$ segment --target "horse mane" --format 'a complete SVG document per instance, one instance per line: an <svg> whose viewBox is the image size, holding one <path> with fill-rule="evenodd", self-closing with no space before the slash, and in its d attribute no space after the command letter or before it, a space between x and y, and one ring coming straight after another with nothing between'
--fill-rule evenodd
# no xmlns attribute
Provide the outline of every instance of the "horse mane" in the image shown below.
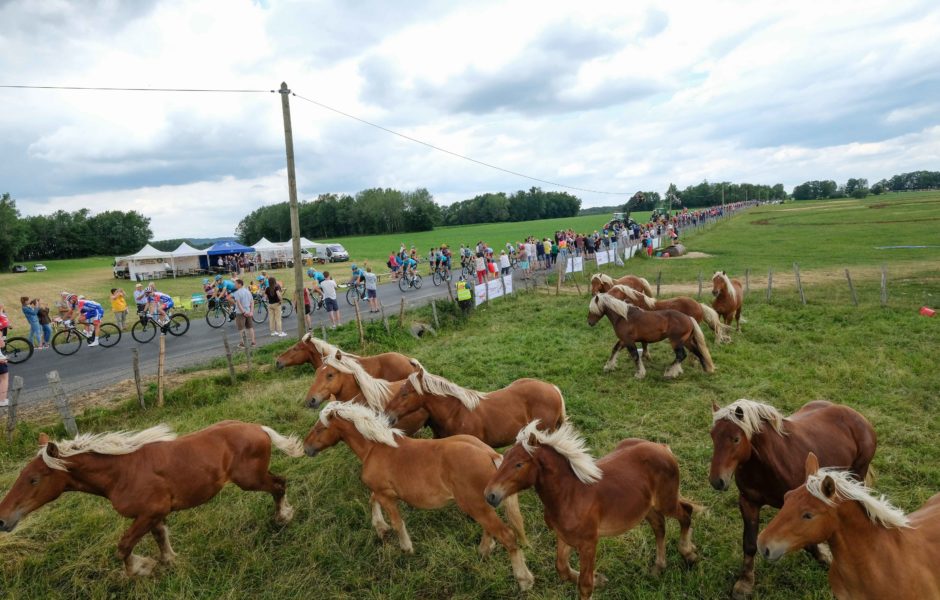
<svg viewBox="0 0 940 600"><path fill-rule="evenodd" d="M656 306L656 300L643 293L622 284L614 285L612 289L616 289L635 302L642 302L649 310L654 310Z"/></svg>
<svg viewBox="0 0 940 600"><path fill-rule="evenodd" d="M342 350L336 346L324 340L316 338L309 332L303 336L302 341L311 345L323 356L335 356L337 352L341 352L345 355L358 359L362 357Z"/></svg>
<svg viewBox="0 0 940 600"><path fill-rule="evenodd" d="M68 472L66 457L84 453L94 453L108 455L122 455L131 453L148 444L158 442L175 440L177 436L165 423L138 432L121 431L93 434L81 434L70 440L56 441L59 457L53 457L48 454L48 445L43 445L37 453L49 468Z"/></svg>
<svg viewBox="0 0 940 600"><path fill-rule="evenodd" d="M808 477L806 483L806 489L814 497L830 506L835 506L836 502L833 498L843 501L848 500L859 502L862 506L872 523L888 528L908 528L912 527L909 520L904 511L892 505L885 496L875 497L873 491L862 482L857 480L852 472L843 469L831 468L821 468L814 474ZM822 490L822 483L827 476L835 483L835 494L831 497L827 497Z"/></svg>
<svg viewBox="0 0 940 600"><path fill-rule="evenodd" d="M613 279L609 275L602 273L595 273L591 279L592 283L595 281L599 281L600 283L608 285L613 286Z"/></svg>
<svg viewBox="0 0 940 600"><path fill-rule="evenodd" d="M353 424L359 433L368 440L394 447L399 447L395 437L404 436L403 430L391 427L387 416L367 406L350 402L340 402L334 401L327 404L320 412L319 419L324 426L329 427L329 418L335 415Z"/></svg>
<svg viewBox="0 0 940 600"><path fill-rule="evenodd" d="M369 406L378 412L382 412L391 396L391 392L388 381L373 377L367 373L357 360L340 360L333 355L324 356L323 364L334 368L339 371L353 376Z"/></svg>
<svg viewBox="0 0 940 600"><path fill-rule="evenodd" d="M712 279L713 280L716 278L720 278L724 281L727 292L729 296L732 301L736 301L736 292L732 283L730 279L724 272L720 271L716 271Z"/></svg>
<svg viewBox="0 0 940 600"><path fill-rule="evenodd" d="M530 437L534 436L539 445L550 446L567 460L576 477L583 483L590 485L600 480L603 474L591 455L585 441L568 421L564 423L552 432L546 432L538 429L540 421L535 419L518 432L516 440L528 454L532 455L535 449L529 442Z"/></svg>
<svg viewBox="0 0 940 600"><path fill-rule="evenodd" d="M417 359L411 359L411 364L419 369L409 375L408 380L418 393L439 396L449 396L458 400L469 410L475 410L479 405L480 401L486 397L485 393L462 387L443 377L429 373Z"/></svg>
<svg viewBox="0 0 940 600"><path fill-rule="evenodd" d="M603 316L604 310L609 308L624 319L629 319L629 313L631 308L635 308L630 304L613 297L606 293L600 293L591 300L589 307L589 312L595 316Z"/></svg>
<svg viewBox="0 0 940 600"><path fill-rule="evenodd" d="M723 420L728 420L741 428L748 440L756 433L762 431L762 422L767 421L776 432L783 436L789 433L783 429L784 417L777 409L769 405L746 399L739 399L733 403L714 412L713 417L713 423ZM744 418L739 418L737 414L739 408Z"/></svg>

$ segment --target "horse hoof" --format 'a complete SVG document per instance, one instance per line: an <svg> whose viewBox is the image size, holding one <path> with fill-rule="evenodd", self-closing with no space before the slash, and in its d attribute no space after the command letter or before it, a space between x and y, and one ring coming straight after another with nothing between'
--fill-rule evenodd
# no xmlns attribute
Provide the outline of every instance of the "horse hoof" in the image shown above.
<svg viewBox="0 0 940 600"><path fill-rule="evenodd" d="M144 577L151 575L158 562L154 560L155 559L135 555L131 555L129 563L126 564L126 572L129 577L133 577L137 576Z"/></svg>
<svg viewBox="0 0 940 600"><path fill-rule="evenodd" d="M698 561L700 557L695 550L693 550L683 555L683 559L685 563L686 567L690 568L694 566Z"/></svg>
<svg viewBox="0 0 940 600"><path fill-rule="evenodd" d="M294 508L288 505L284 505L281 509L275 516L275 522L279 525L286 525L292 521L294 514Z"/></svg>
<svg viewBox="0 0 940 600"><path fill-rule="evenodd" d="M406 546L402 545L401 548L402 551L407 554L412 555L415 553L413 546L410 543Z"/></svg>
<svg viewBox="0 0 940 600"><path fill-rule="evenodd" d="M177 553L170 551L170 552L162 554L160 558L160 562L165 565L171 565L175 563L177 557Z"/></svg>
<svg viewBox="0 0 940 600"><path fill-rule="evenodd" d="M753 582L743 579L739 579L735 584L732 591L732 600L746 600L751 596L753 589Z"/></svg>
<svg viewBox="0 0 940 600"><path fill-rule="evenodd" d="M635 376L636 379L641 380L645 378L646 374L647 373L644 372L640 373L636 373Z"/></svg>
<svg viewBox="0 0 940 600"><path fill-rule="evenodd" d="M608 583L608 578L601 573L597 572L595 574L595 579L594 583L596 588L600 588L605 587Z"/></svg>
<svg viewBox="0 0 940 600"><path fill-rule="evenodd" d="M665 569L665 565L653 564L650 569L650 574L654 577L659 577L663 573Z"/></svg>
<svg viewBox="0 0 940 600"><path fill-rule="evenodd" d="M376 534L380 541L383 541L386 536L390 530L390 528L386 526L387 527L375 527Z"/></svg>
<svg viewBox="0 0 940 600"><path fill-rule="evenodd" d="M521 591L527 591L531 589L534 585L535 579L531 572L527 572L524 576L517 578L517 582Z"/></svg>

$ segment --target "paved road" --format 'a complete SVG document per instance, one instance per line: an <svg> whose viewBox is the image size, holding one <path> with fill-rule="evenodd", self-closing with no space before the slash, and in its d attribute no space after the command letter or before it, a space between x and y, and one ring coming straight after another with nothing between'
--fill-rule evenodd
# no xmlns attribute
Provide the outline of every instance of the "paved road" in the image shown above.
<svg viewBox="0 0 940 600"><path fill-rule="evenodd" d="M50 349L35 352L27 362L10 366L10 375L20 375L25 383L18 403L26 405L42 401L51 397L45 373L57 369L67 393L77 393L94 390L133 377L131 347L139 347L142 376L155 375L157 370L158 338L144 344L137 343L129 333L125 331L119 344L110 348L84 346L72 356L61 356ZM185 335L178 338L168 335L166 339L166 372L205 363L224 354L221 330L209 327L202 311L196 311L191 319L191 327ZM396 283L380 284L378 294L390 317L396 314L400 306L400 298L404 295L408 309L427 304L432 297L448 298L446 286L433 286L430 277L423 277L424 284L420 290L410 289L403 294ZM287 338L270 337L269 320L262 324L255 324L258 344L264 345ZM339 303L343 323L354 319L354 309L345 302L345 289L341 289ZM296 340L298 323L297 311L284 321L284 330ZM319 310L314 313L313 326L318 331L321 323L329 324L325 311ZM238 334L233 322L224 325L231 344L238 344ZM374 316L366 312L363 319ZM360 306L367 311L367 305Z"/></svg>

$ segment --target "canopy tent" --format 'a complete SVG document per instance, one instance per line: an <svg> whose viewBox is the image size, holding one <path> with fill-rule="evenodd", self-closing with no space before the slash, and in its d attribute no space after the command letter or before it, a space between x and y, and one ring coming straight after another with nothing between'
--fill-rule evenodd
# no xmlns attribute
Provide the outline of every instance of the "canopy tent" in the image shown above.
<svg viewBox="0 0 940 600"><path fill-rule="evenodd" d="M284 261L290 253L289 247L285 248L282 244L271 242L263 237L259 241L254 244L253 247L258 255L259 260L263 262L276 261Z"/></svg>
<svg viewBox="0 0 940 600"><path fill-rule="evenodd" d="M173 259L172 253L161 251L148 244L139 251L133 255L121 257L115 257L115 266L120 267L127 267L128 278L139 280L163 277L167 270L172 270L169 264Z"/></svg>
<svg viewBox="0 0 940 600"><path fill-rule="evenodd" d="M184 241L175 250L171 252L174 271L178 274L193 274L197 271L206 268L201 264L205 259L207 251L194 248Z"/></svg>
<svg viewBox="0 0 940 600"><path fill-rule="evenodd" d="M187 257L197 257L206 255L206 250L200 250L193 247L184 241L180 245L180 246L170 253L176 258Z"/></svg>
<svg viewBox="0 0 940 600"><path fill-rule="evenodd" d="M234 241L220 241L215 244L206 250L206 254L211 257L224 255L239 254L254 253L255 251L254 247L245 246Z"/></svg>

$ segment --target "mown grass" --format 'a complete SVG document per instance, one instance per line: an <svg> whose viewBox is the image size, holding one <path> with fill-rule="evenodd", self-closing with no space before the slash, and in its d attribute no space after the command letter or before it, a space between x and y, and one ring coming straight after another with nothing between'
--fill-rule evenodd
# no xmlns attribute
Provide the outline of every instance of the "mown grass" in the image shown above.
<svg viewBox="0 0 940 600"><path fill-rule="evenodd" d="M553 381L565 392L569 416L600 456L626 437L640 437L668 443L682 464L682 493L710 509L695 521L694 537L703 559L692 570L683 568L676 548L677 526L669 523L668 570L660 579L647 575L654 539L646 526L600 544L599 567L611 580L608 588L597 593L600 598L726 598L739 566L741 525L734 492L717 493L707 484L711 400L724 404L743 396L768 402L789 413L810 400L825 399L854 406L871 420L881 439L874 463L879 475L877 487L903 508L913 510L940 488L938 341L936 323L903 307L867 305L852 310L820 289L819 298L804 308L792 294L767 303L754 293L747 299L745 331L731 344L712 348L718 371L709 377L689 363L679 381L665 382L660 375L668 360L668 347L655 346L649 377L637 382L628 359L613 374L601 371L615 337L605 320L592 329L586 325L586 298L574 295L520 294L478 309L465 323L444 312L445 330L439 337L416 341L403 333L370 326L367 354L393 349L415 356L430 369L466 386L489 391L526 375ZM328 598L519 598L503 550L482 561L475 552L480 529L453 507L437 511L403 510L417 553L405 557L394 542L378 543L367 518L368 492L358 480L359 462L342 444L313 459L276 456L271 470L289 477L289 498L298 510L294 522L283 529L271 523L271 498L229 487L206 506L172 515L168 523L180 561L151 579L127 580L112 552L126 523L101 499L72 493L26 519L15 533L0 536L0 590L14 598L128 597L263 598L318 596ZM308 367L276 372L268 366L230 385L226 377L198 378L169 393L166 409L140 412L131 403L117 411L96 410L79 419L82 430L142 428L164 420L183 433L229 417L268 424L285 433L305 434L317 416L299 404L312 376ZM758 598L829 598L825 572L805 556L795 555L774 566L758 561ZM554 539L544 526L539 498L529 491L521 499L532 546L525 552L537 583L527 598L574 598L575 587L559 582L554 572ZM38 428L21 423L16 443L0 452L0 489L7 489L33 450ZM924 273L920 283L897 282L899 295L924 285L937 293L940 277ZM356 352L355 331L345 326L330 340ZM153 556L156 546L148 539L139 550ZM266 349L258 359L269 363L274 351Z"/></svg>

